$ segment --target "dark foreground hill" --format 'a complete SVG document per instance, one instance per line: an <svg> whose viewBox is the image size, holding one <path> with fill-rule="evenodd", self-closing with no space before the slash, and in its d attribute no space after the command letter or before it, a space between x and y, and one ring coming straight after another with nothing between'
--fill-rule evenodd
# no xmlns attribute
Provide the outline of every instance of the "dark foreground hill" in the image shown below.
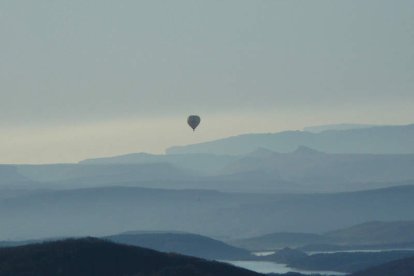
<svg viewBox="0 0 414 276"><path fill-rule="evenodd" d="M414 256L414 251L397 251L375 252L348 252L325 254L321 254L307 255L296 250L284 249L274 254L266 257L267 260L278 262L285 263L292 267L299 269L310 270L337 271L351 273L372 267L392 261ZM390 276L394 276L394 274L389 274Z"/></svg>
<svg viewBox="0 0 414 276"><path fill-rule="evenodd" d="M121 234L107 237L111 241L124 244L138 246L152 249L163 252L173 252L207 259L228 260L234 260L251 259L252 257L249 251L228 245L223 242L209 238L204 236L186 233L146 232L148 233L138 232L129 232Z"/></svg>
<svg viewBox="0 0 414 276"><path fill-rule="evenodd" d="M40 276L71 276L75 275L82 276L107 275L105 276L134 275L218 275L229 276L233 275L246 276L261 275L256 273L226 264L175 254L168 254L142 248L117 244L93 238L85 238L87 239L68 240L0 249L0 276Z"/></svg>
<svg viewBox="0 0 414 276"><path fill-rule="evenodd" d="M361 271L353 274L350 276L414 276L414 257L410 257L412 258L408 258L394 261Z"/></svg>

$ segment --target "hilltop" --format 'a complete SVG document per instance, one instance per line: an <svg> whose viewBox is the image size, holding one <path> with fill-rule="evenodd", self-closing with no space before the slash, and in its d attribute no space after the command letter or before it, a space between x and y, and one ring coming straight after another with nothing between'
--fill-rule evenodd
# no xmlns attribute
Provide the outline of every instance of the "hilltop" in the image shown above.
<svg viewBox="0 0 414 276"><path fill-rule="evenodd" d="M142 248L117 244L93 238L84 238L59 241L8 248L0 248L0 276L41 276L74 276L93 276L104 275L108 276L157 275L206 275L229 276L233 275L242 276L252 276L260 274L226 264L182 255L161 253L153 250Z"/></svg>

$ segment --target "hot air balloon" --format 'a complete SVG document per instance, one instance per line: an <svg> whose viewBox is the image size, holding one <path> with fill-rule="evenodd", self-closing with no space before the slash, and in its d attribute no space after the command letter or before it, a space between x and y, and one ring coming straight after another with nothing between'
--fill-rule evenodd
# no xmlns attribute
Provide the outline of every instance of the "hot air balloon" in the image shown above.
<svg viewBox="0 0 414 276"><path fill-rule="evenodd" d="M195 130L200 123L201 120L199 116L195 115L190 115L187 120L188 125L193 129L193 131Z"/></svg>

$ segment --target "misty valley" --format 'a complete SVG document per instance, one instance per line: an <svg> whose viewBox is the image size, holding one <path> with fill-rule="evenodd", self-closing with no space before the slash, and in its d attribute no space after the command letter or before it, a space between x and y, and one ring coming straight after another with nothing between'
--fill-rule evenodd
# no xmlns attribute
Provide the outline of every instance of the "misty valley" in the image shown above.
<svg viewBox="0 0 414 276"><path fill-rule="evenodd" d="M370 269L400 261L411 264L414 259L414 148L414 125L400 126L384 126L337 130L325 130L315 133L305 131L246 135L173 149L163 156L140 153L86 160L71 164L24 165L0 165L0 275L23 275L18 266L27 258L39 258L59 249L63 254L72 247L95 262L94 246L119 250L124 257L120 262L131 271L139 271L130 260L129 254L142 254L135 247L152 249L164 254L173 252L178 255L165 255L166 261L178 264L172 271L190 270L181 275L209 275L200 262L216 261L217 269L241 269L242 273L305 275L373 275ZM49 269L61 265L60 259L49 258ZM153 267L142 275L164 275ZM191 268L181 266L184 256L193 257L185 261ZM350 145L359 145L354 152ZM377 149L371 144L382 144ZM396 136L401 140L387 139Z"/></svg>
<svg viewBox="0 0 414 276"><path fill-rule="evenodd" d="M0 7L0 276L359 276L414 276L414 0L163 0L65 0L2 0Z"/></svg>

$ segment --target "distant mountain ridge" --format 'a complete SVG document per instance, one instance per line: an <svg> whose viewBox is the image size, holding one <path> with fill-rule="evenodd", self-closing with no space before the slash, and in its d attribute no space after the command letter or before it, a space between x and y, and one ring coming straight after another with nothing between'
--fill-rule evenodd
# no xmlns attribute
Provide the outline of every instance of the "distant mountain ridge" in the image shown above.
<svg viewBox="0 0 414 276"><path fill-rule="evenodd" d="M315 191L342 191L359 190L389 186L394 185L392 184L406 181L414 183L414 154L338 154L326 153L303 146L301 146L291 153L278 153L263 149L257 150L238 159L227 166L222 171L223 174L230 174L234 175L240 173L253 172L257 172L256 181L258 181L262 178L261 174L267 178L283 180L287 182L306 184Z"/></svg>
<svg viewBox="0 0 414 276"><path fill-rule="evenodd" d="M307 127L303 128L303 130L309 132L318 133L323 131L336 130L345 130L356 129L373 127L377 127L380 125L362 124L354 124L344 123L342 124L338 124L320 125Z"/></svg>
<svg viewBox="0 0 414 276"><path fill-rule="evenodd" d="M389 222L377 221L372 221L347 228L326 233L326 237L336 241L337 243L347 245L368 245L391 244L399 244L410 243L414 244L414 221L393 221Z"/></svg>
<svg viewBox="0 0 414 276"><path fill-rule="evenodd" d="M92 164L96 165L111 164L151 164L168 163L182 169L185 169L205 173L212 173L216 172L237 158L237 157L227 155L201 154L187 154L183 155L179 154L175 155L173 154L169 155L161 154L160 155L144 153L133 153L129 154L102 158L89 159L81 161L78 164Z"/></svg>
<svg viewBox="0 0 414 276"><path fill-rule="evenodd" d="M254 251L271 251L282 248L286 247L295 248L303 245L321 242L325 242L326 238L320 234L308 233L282 232L278 232L255 237L248 238L237 240L229 241L230 244L243 248Z"/></svg>
<svg viewBox="0 0 414 276"><path fill-rule="evenodd" d="M14 188L17 186L21 188L25 187L25 188L29 187L34 184L35 181L26 176L25 176L18 171L18 167L14 165L0 165L0 187L4 189L5 188L7 189Z"/></svg>
<svg viewBox="0 0 414 276"><path fill-rule="evenodd" d="M262 134L246 134L203 143L196 144L185 146L178 146L167 149L167 154L179 154L202 153L236 155L242 155L253 151L258 148L265 148L273 151L282 152L291 152L301 145L325 152L334 153L359 153L382 154L399 154L414 153L414 124L409 125L393 126L379 126L355 129L337 130L329 130L318 133L314 133L303 131L288 131L276 133Z"/></svg>
<svg viewBox="0 0 414 276"><path fill-rule="evenodd" d="M294 131L271 134L260 134L244 135L181 148L177 154L173 153L156 155L143 153L135 153L124 155L84 160L76 164L11 165L0 165L0 189L32 189L47 188L58 189L113 186L135 186L153 188L180 189L206 189L230 192L288 193L353 191L414 184L414 124L405 126L382 126L345 130L329 130L318 133Z"/></svg>
<svg viewBox="0 0 414 276"><path fill-rule="evenodd" d="M127 229L153 230L175 230L199 234L218 238L225 240L257 236L273 232L303 232L318 233L331 231L368 221L414 220L414 186L404 186L384 189L347 193L325 194L269 194L227 193L204 190L175 190L128 187L113 187L55 191L53 190L19 196L0 200L0 220L3 224L0 228L0 236L2 240L12 240L35 239L59 236L89 235L104 236L125 231ZM23 225L30 225L30 227L20 227Z"/></svg>
<svg viewBox="0 0 414 276"><path fill-rule="evenodd" d="M124 183L134 183L154 181L156 182L171 181L188 181L193 179L197 175L190 171L178 168L171 164L165 162L162 163L124 164L56 164L34 165L0 165L0 189L38 189L47 188L60 189L90 187L114 185L120 185Z"/></svg>
<svg viewBox="0 0 414 276"><path fill-rule="evenodd" d="M378 188L408 184L414 184L414 154L351 154L327 153L301 145L292 152L284 153L277 152L264 148L258 148L247 154L238 156L203 154L153 155L141 153L82 161L78 166L81 168L105 166L110 169L125 166L147 167L158 166L160 173L155 173L146 178L141 177L129 178L130 181L147 186L148 184L142 183L142 179L150 181L160 180L162 175L167 171L167 165L171 166L170 179L165 178L174 188L178 183L180 188L200 188L215 189L223 191L288 192L326 192L351 191ZM103 182L98 176L94 176L89 181ZM121 175L117 177L119 181L128 179ZM181 178L177 172L181 169ZM193 172L194 178L188 177ZM188 170L187 178L183 177ZM165 187L169 187L164 180ZM250 185L253 181L256 185Z"/></svg>

